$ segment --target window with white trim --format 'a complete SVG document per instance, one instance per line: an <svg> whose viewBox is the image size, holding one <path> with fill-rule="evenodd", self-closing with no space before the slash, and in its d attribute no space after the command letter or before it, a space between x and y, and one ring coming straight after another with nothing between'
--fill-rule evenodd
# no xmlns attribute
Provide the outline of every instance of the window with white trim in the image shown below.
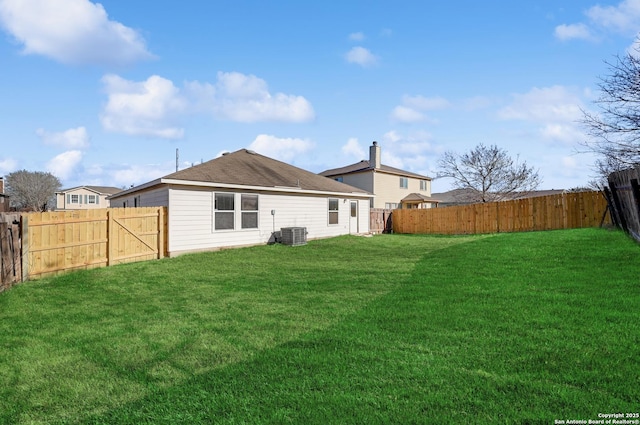
<svg viewBox="0 0 640 425"><path fill-rule="evenodd" d="M96 204L97 202L97 195L88 195L88 204Z"/></svg>
<svg viewBox="0 0 640 425"><path fill-rule="evenodd" d="M400 188L408 189L408 178L404 177L400 177Z"/></svg>
<svg viewBox="0 0 640 425"><path fill-rule="evenodd" d="M79 204L79 195L75 194L76 195L72 194L70 203L75 204Z"/></svg>
<svg viewBox="0 0 640 425"><path fill-rule="evenodd" d="M258 229L258 194L241 194L241 229Z"/></svg>
<svg viewBox="0 0 640 425"><path fill-rule="evenodd" d="M328 224L333 225L339 224L339 199L335 198L329 198L328 203Z"/></svg>
<svg viewBox="0 0 640 425"><path fill-rule="evenodd" d="M234 205L235 195L234 193L214 193L214 230L230 230L234 229L234 225L235 215L234 211L235 209Z"/></svg>
<svg viewBox="0 0 640 425"><path fill-rule="evenodd" d="M426 180L421 180L420 183L420 190L423 191L427 191L428 189L428 185Z"/></svg>

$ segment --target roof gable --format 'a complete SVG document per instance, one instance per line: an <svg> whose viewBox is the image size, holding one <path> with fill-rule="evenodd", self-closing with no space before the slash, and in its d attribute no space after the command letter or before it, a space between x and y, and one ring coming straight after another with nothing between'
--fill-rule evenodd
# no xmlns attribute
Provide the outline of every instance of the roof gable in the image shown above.
<svg viewBox="0 0 640 425"><path fill-rule="evenodd" d="M95 192L101 194L111 195L122 191L123 189L115 187L103 186L78 186L72 188L64 189L55 193L65 193L74 191L84 189Z"/></svg>
<svg viewBox="0 0 640 425"><path fill-rule="evenodd" d="M431 178L426 176L392 167L386 165L382 165L377 169L371 167L369 161L363 159L362 161L343 167L323 171L319 174L326 177L329 177L347 174L367 172L382 172L390 174L415 178L426 180L431 180Z"/></svg>

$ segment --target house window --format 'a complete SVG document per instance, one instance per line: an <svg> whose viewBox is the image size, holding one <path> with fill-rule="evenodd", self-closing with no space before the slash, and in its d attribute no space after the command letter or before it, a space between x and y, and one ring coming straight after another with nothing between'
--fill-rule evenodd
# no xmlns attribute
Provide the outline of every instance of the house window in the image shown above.
<svg viewBox="0 0 640 425"><path fill-rule="evenodd" d="M350 204L350 216L353 218L357 217L357 203L356 201L352 201Z"/></svg>
<svg viewBox="0 0 640 425"><path fill-rule="evenodd" d="M241 227L244 229L258 229L258 195L241 194Z"/></svg>
<svg viewBox="0 0 640 425"><path fill-rule="evenodd" d="M396 209L398 208L398 204L396 203L385 203L385 209Z"/></svg>
<svg viewBox="0 0 640 425"><path fill-rule="evenodd" d="M425 180L421 180L420 183L420 190L422 191L426 191L428 190L427 181Z"/></svg>
<svg viewBox="0 0 640 425"><path fill-rule="evenodd" d="M79 195L75 194L77 195L71 195L71 199L70 203L74 204L78 204L79 202Z"/></svg>
<svg viewBox="0 0 640 425"><path fill-rule="evenodd" d="M400 188L408 189L408 178L404 177L400 177Z"/></svg>
<svg viewBox="0 0 640 425"><path fill-rule="evenodd" d="M343 177L337 177L336 176L335 181L342 182L343 182Z"/></svg>
<svg viewBox="0 0 640 425"><path fill-rule="evenodd" d="M328 204L329 223L330 225L339 223L339 200L335 198L330 198Z"/></svg>
<svg viewBox="0 0 640 425"><path fill-rule="evenodd" d="M88 204L96 204L97 202L97 196L95 195L88 195Z"/></svg>
<svg viewBox="0 0 640 425"><path fill-rule="evenodd" d="M235 194L231 193L215 193L214 218L214 230L225 230L234 229L234 202Z"/></svg>

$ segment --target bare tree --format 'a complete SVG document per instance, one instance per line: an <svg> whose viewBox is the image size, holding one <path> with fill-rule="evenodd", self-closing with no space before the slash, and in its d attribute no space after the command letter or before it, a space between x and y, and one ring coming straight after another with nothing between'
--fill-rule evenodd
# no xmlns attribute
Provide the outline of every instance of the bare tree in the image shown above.
<svg viewBox="0 0 640 425"><path fill-rule="evenodd" d="M450 151L445 152L438 162L439 169L438 176L454 178L454 187L465 190L466 200L473 202L488 202L500 200L512 197L516 193L527 193L537 188L541 181L538 172L524 162L514 161L505 150L501 149L494 145L488 147L480 144L470 151L461 155Z"/></svg>
<svg viewBox="0 0 640 425"><path fill-rule="evenodd" d="M636 48L636 52L630 52L622 56L617 56L615 63L605 62L609 67L609 75L600 78L599 86L600 95L594 103L599 108L597 113L583 111L582 123L586 129L589 139L582 144L587 150L597 154L600 158L595 162L595 170L601 178L606 178L610 173L640 162L640 50Z"/></svg>
<svg viewBox="0 0 640 425"><path fill-rule="evenodd" d="M13 206L19 209L27 209L33 211L43 211L52 203L55 198L55 192L61 189L61 183L59 179L50 173L46 172L22 170L10 173L6 177L6 192L10 197L10 201Z"/></svg>

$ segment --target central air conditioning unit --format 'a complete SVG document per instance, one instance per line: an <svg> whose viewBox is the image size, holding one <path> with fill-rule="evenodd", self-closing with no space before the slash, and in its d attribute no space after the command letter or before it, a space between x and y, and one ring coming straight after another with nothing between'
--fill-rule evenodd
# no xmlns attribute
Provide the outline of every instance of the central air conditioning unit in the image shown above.
<svg viewBox="0 0 640 425"><path fill-rule="evenodd" d="M307 242L307 231L306 227L289 227L287 228L281 228L281 243L287 245L294 246L305 245Z"/></svg>

